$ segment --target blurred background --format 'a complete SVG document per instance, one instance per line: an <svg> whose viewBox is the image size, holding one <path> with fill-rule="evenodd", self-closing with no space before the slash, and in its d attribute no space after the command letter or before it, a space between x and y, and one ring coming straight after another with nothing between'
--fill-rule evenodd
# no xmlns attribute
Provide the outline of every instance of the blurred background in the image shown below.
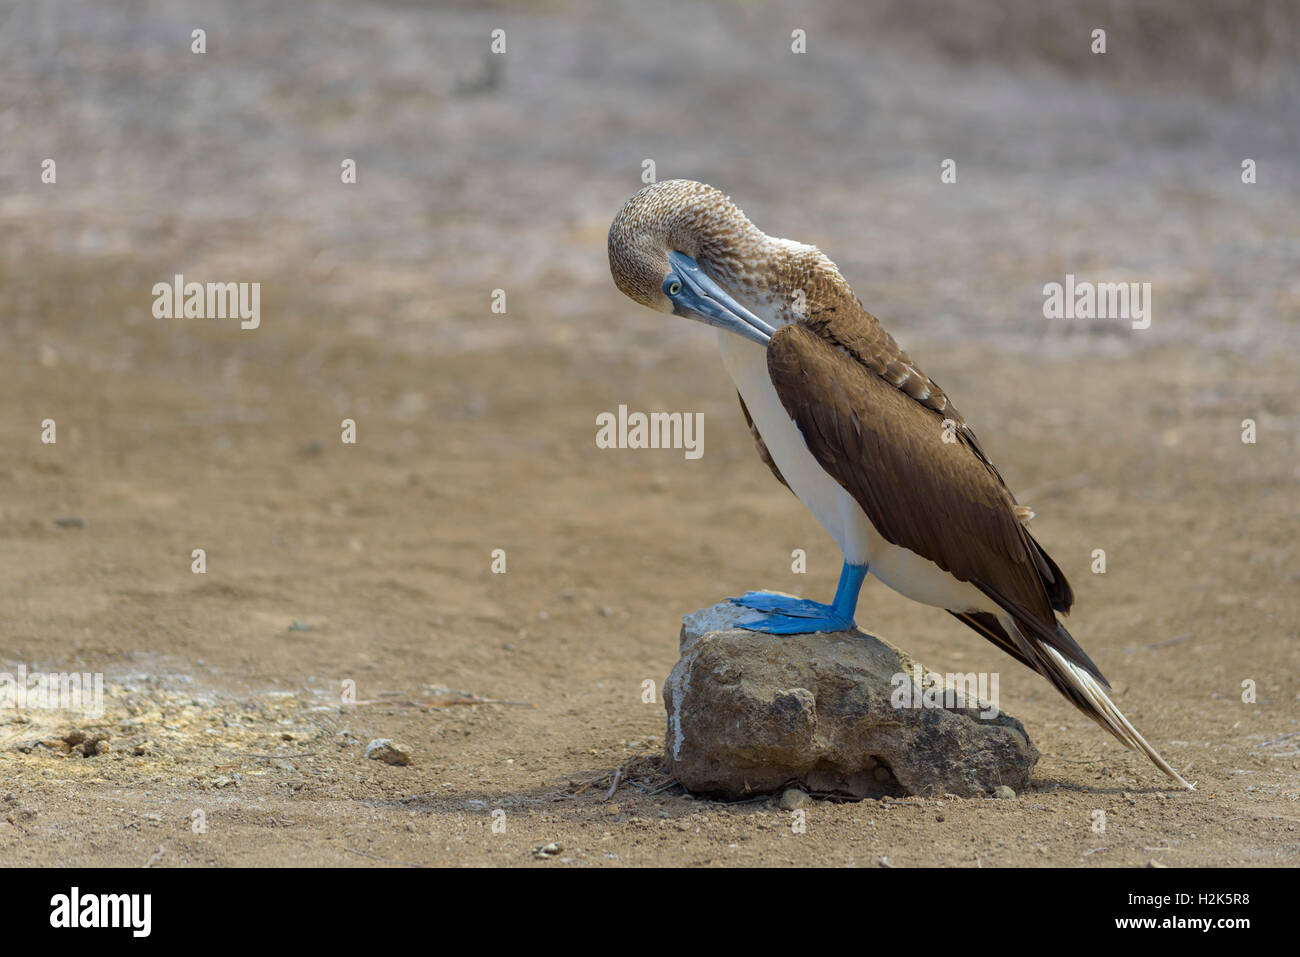
<svg viewBox="0 0 1300 957"><path fill-rule="evenodd" d="M642 160L654 159L658 178L691 177L722 187L768 232L822 245L878 313L915 327L978 320L981 331L1031 339L1119 333L1105 324L1053 325L1040 321L1041 285L1070 271L1157 282L1159 319L1147 336L1116 335L1123 348L1184 338L1219 348L1253 348L1262 337L1286 335L1295 310L1300 15L1291 2L1012 2L983 7L953 0L909 2L420 3L412 2L73 2L3 4L0 205L10 333L38 320L33 295L95 296L97 284L40 283L53 261L64 271L113 264L112 277L134 291L174 272L261 277L281 316L315 293L341 311L346 327L418 349L573 335L626 348L626 332L651 325L612 296L601 244L614 210L639 186ZM161 337L142 315L112 316L124 352ZM490 289L508 288L511 324L479 322ZM58 188L45 188L36 172L45 156L58 160ZM1240 161L1257 160L1261 189L1242 188ZM958 188L943 188L937 173L943 158L957 161ZM359 188L339 184L341 159L357 160ZM208 53L189 52L194 27L207 30ZM791 30L807 31L807 54L791 54ZM507 53L489 53L489 34L506 30ZM1094 28L1107 30L1107 53L1090 53Z"/></svg>

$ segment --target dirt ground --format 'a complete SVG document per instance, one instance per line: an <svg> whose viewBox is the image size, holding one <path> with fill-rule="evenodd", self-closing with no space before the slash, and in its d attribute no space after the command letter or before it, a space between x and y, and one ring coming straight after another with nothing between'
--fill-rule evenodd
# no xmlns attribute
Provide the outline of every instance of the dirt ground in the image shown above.
<svg viewBox="0 0 1300 957"><path fill-rule="evenodd" d="M1300 300L1295 116L1273 102L1079 80L1041 67L957 63L811 18L809 60L763 74L789 43L790 19L771 7L673 5L663 22L644 22L636 6L440 9L386 3L279 5L254 25L237 2L210 16L208 60L188 61L193 9L85 10L76 33L54 14L4 30L0 250L0 669L103 672L106 714L0 709L0 851L8 865L426 865L1295 866L1300 860L1300 576L1296 362ZM675 661L681 615L753 587L828 598L840 569L835 545L757 458L709 331L636 308L608 280L603 236L620 203L638 187L642 159L728 190L764 230L818 243L971 422L1078 594L1069 627L1115 685L1118 705L1198 791L1178 792L1028 672L951 619L868 581L857 621L940 671L1000 671L1002 701L1043 753L1031 789L1015 798L813 802L802 834L768 797L733 805L689 796L664 776L662 683ZM1154 283L1152 328L1043 319L1041 287L1066 275ZM178 271L198 280L262 281L261 326L151 317L152 285ZM618 408L704 412L705 452L597 449L595 416ZM499 76L478 52L499 18L513 45ZM366 758L373 738L408 747L406 767ZM339 157L360 155L357 187L338 184ZM689 38L673 35L681 13L706 11ZM1240 157L1258 156L1260 183L1240 183ZM939 161L957 155L958 184L938 184ZM736 106L760 82L770 94L764 109ZM42 157L58 158L58 185L38 182ZM808 574L791 574L791 549L807 549ZM340 441L341 419L356 420L357 444ZM490 311L495 288L508 291L507 314Z"/></svg>

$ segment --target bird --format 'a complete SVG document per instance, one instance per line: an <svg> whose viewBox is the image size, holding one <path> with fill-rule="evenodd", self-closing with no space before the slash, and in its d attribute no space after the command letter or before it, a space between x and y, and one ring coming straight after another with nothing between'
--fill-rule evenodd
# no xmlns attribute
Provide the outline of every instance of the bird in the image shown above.
<svg viewBox="0 0 1300 957"><path fill-rule="evenodd" d="M607 247L611 276L620 292L644 307L715 326L723 365L733 382L760 457L833 538L844 557L839 583L830 604L755 590L729 600L756 613L739 627L780 636L855 629L858 595L868 574L910 599L945 610L1006 653L1040 674L1074 705L1127 747L1144 754L1173 781L1195 789L1156 752L1111 700L1109 681L1059 620L1075 602L1064 572L1027 529L1033 511L1018 503L972 430L945 392L868 312L834 263L815 246L765 235L722 191L698 181L675 179L648 184L625 202L610 225Z"/></svg>

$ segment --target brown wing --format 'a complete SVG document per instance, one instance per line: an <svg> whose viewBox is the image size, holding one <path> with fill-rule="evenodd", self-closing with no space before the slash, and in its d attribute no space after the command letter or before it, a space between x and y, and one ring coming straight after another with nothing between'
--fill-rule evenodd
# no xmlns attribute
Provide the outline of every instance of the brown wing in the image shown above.
<svg viewBox="0 0 1300 957"><path fill-rule="evenodd" d="M1016 517L1016 501L945 398L940 409L919 396L943 394L928 387L905 392L828 335L824 326L818 331L796 322L778 329L767 349L768 370L779 397L820 465L853 496L880 534L891 543L909 549L983 591L1018 622L1033 639L1044 642L1100 678L1098 669L1056 620L1054 604L1068 606L1072 596L1063 576ZM909 362L909 381L931 382Z"/></svg>

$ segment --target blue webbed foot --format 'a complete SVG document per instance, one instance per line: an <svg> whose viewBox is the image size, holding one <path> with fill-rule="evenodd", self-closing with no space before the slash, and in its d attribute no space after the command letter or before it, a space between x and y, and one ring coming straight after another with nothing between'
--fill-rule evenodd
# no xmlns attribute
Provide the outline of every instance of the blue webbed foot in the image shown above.
<svg viewBox="0 0 1300 957"><path fill-rule="evenodd" d="M816 616L787 615L778 613L767 613L758 618L737 623L736 627L748 630L779 635L792 635L849 630L855 627L853 620L836 615L834 607L821 604L824 614Z"/></svg>
<svg viewBox="0 0 1300 957"><path fill-rule="evenodd" d="M866 565L851 565L846 562L843 567L834 603L828 605L805 599L793 598L772 593L751 591L738 598L730 598L731 602L762 613L759 617L736 623L739 628L772 634L789 635L848 630L855 627L855 614L858 594L867 571Z"/></svg>
<svg viewBox="0 0 1300 957"><path fill-rule="evenodd" d="M823 616L834 611L831 606L805 599L795 598L770 592L751 591L740 597L727 599L732 603L766 613L774 613L799 617L814 617Z"/></svg>

